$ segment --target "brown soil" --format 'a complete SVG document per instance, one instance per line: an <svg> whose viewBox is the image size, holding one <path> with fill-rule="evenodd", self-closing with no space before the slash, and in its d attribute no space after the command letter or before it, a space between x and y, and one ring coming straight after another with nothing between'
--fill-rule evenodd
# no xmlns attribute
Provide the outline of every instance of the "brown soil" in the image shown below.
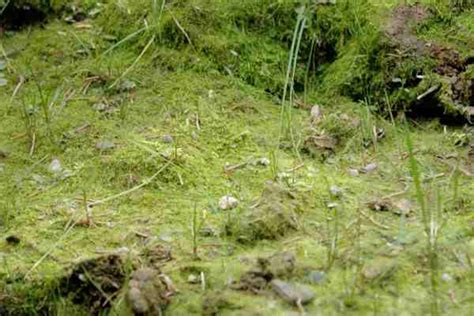
<svg viewBox="0 0 474 316"><path fill-rule="evenodd" d="M449 120L465 122L465 119L461 119L459 114L447 113L440 105L441 93L445 100L450 99L452 102L460 107L469 107L474 105L474 80L465 74L468 65L473 63L472 58L463 59L457 50L434 43L427 42L417 37L415 33L415 27L419 25L424 21L431 16L427 8L420 4L416 4L411 6L402 5L394 9L385 27L385 33L393 45L415 53L417 56L428 55L437 63L432 71L437 74L443 77L443 81L447 83L447 88L441 89L441 86L431 92L417 102L413 108L412 116L420 117L429 116L439 116ZM466 114L469 111L464 111L465 118L470 119L470 115Z"/></svg>
<svg viewBox="0 0 474 316"><path fill-rule="evenodd" d="M90 315L97 315L111 306L112 301L119 292L125 281L125 273L123 265L123 259L118 255L108 255L80 262L72 267L71 271L61 280L59 288L62 295L71 297L74 303L89 307Z"/></svg>
<svg viewBox="0 0 474 316"><path fill-rule="evenodd" d="M413 31L414 27L422 22L430 16L430 14L424 6L420 4L415 4L417 5L409 6L403 5L396 8L393 12L385 28L385 32L387 36L402 47L411 48L416 48L416 51L423 52L424 48L424 42L420 40L415 36Z"/></svg>

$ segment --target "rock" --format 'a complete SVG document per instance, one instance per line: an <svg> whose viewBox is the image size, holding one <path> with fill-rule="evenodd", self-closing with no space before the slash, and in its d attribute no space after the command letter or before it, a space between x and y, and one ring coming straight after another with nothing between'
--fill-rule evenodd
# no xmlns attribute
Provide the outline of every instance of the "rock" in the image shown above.
<svg viewBox="0 0 474 316"><path fill-rule="evenodd" d="M164 135L162 138L162 142L165 143L172 143L173 141L173 137L170 135Z"/></svg>
<svg viewBox="0 0 474 316"><path fill-rule="evenodd" d="M306 304L310 302L314 299L315 295L313 291L308 287L300 285L296 285L288 283L278 279L273 279L270 284L274 292L284 300L289 303L295 305Z"/></svg>
<svg viewBox="0 0 474 316"><path fill-rule="evenodd" d="M110 150L114 148L115 148L115 144L113 142L105 140L106 141L101 141L96 143L95 148L99 150L104 151Z"/></svg>
<svg viewBox="0 0 474 316"><path fill-rule="evenodd" d="M326 280L326 273L323 271L310 271L307 277L308 281L313 284L321 284L325 282Z"/></svg>
<svg viewBox="0 0 474 316"><path fill-rule="evenodd" d="M360 169L360 172L366 174L371 172L377 169L378 167L379 166L375 163L371 163L367 165Z"/></svg>
<svg viewBox="0 0 474 316"><path fill-rule="evenodd" d="M235 208L238 206L239 202L237 199L229 195L225 195L227 196L223 196L219 201L219 208L222 210L230 210Z"/></svg>
<svg viewBox="0 0 474 316"><path fill-rule="evenodd" d="M441 276L441 278L443 281L448 283L453 281L453 278L447 273L443 273Z"/></svg>
<svg viewBox="0 0 474 316"><path fill-rule="evenodd" d="M355 177L359 175L359 171L357 169L349 168L348 170L348 174L351 176Z"/></svg>
<svg viewBox="0 0 474 316"><path fill-rule="evenodd" d="M337 197L341 197L342 195L342 189L335 185L331 185L330 188L330 192L332 196Z"/></svg>
<svg viewBox="0 0 474 316"><path fill-rule="evenodd" d="M201 282L200 277L193 274L190 274L188 277L187 282L191 284L197 284Z"/></svg>
<svg viewBox="0 0 474 316"><path fill-rule="evenodd" d="M333 202L329 202L331 203L327 203L327 205L326 205L328 209L334 209L338 207L338 204Z"/></svg>
<svg viewBox="0 0 474 316"><path fill-rule="evenodd" d="M56 158L52 160L48 168L48 169L51 173L58 174L62 171L62 167L60 162L58 158L57 160Z"/></svg>
<svg viewBox="0 0 474 316"><path fill-rule="evenodd" d="M265 166L269 166L270 164L270 160L268 158L264 157L260 158L255 161L256 165Z"/></svg>

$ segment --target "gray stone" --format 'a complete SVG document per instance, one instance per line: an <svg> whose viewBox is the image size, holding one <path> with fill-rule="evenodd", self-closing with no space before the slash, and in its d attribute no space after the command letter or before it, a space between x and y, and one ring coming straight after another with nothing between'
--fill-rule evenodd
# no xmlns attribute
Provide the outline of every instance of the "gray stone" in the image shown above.
<svg viewBox="0 0 474 316"><path fill-rule="evenodd" d="M106 141L101 141L97 143L96 144L96 149L103 151L110 150L114 148L115 148L115 144L113 142L105 140Z"/></svg>
<svg viewBox="0 0 474 316"><path fill-rule="evenodd" d="M310 302L314 299L315 295L313 291L308 287L301 285L291 284L278 279L271 280L271 286L274 292L284 300L289 303L295 305L306 304Z"/></svg>
<svg viewBox="0 0 474 316"><path fill-rule="evenodd" d="M229 195L225 195L227 196L223 196L219 201L219 208L222 210L230 210L235 208L238 206L239 202L237 199Z"/></svg>
<svg viewBox="0 0 474 316"><path fill-rule="evenodd" d="M377 169L378 167L379 166L375 163L371 163L367 165L360 169L360 173L361 172L366 174L371 172Z"/></svg>
<svg viewBox="0 0 474 316"><path fill-rule="evenodd" d="M326 280L326 273L323 271L310 271L307 277L307 278L310 283L317 284L321 284L325 282Z"/></svg>
<svg viewBox="0 0 474 316"><path fill-rule="evenodd" d="M162 138L162 142L165 143L172 143L173 141L173 137L170 135L164 135Z"/></svg>
<svg viewBox="0 0 474 316"><path fill-rule="evenodd" d="M59 159L56 158L52 160L48 168L48 170L52 173L57 174L61 172L62 171L62 167L60 162Z"/></svg>
<svg viewBox="0 0 474 316"><path fill-rule="evenodd" d="M342 189L335 185L331 185L330 187L330 191L331 195L335 197L339 197L342 196Z"/></svg>

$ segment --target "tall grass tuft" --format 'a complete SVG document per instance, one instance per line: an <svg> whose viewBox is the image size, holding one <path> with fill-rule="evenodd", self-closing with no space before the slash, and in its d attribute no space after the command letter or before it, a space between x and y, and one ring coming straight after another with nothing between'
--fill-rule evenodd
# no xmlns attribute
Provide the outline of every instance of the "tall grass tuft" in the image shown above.
<svg viewBox="0 0 474 316"><path fill-rule="evenodd" d="M406 137L406 144L409 155L409 169L414 183L416 196L421 212L422 223L426 237L426 248L428 257L430 278L430 295L431 293L430 309L431 315L440 315L438 288L439 288L439 273L438 242L441 226L441 217L443 206L441 193L439 189L436 190L435 203L434 205L428 205L428 195L423 186L422 181L422 175L419 167L419 163L415 157L413 143L408 131Z"/></svg>

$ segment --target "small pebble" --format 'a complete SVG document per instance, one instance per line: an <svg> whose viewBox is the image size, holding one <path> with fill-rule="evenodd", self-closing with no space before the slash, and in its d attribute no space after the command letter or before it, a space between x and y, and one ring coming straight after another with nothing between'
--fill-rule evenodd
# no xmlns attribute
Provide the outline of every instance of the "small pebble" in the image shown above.
<svg viewBox="0 0 474 316"><path fill-rule="evenodd" d="M62 171L62 167L60 161L57 159L53 159L50 164L48 168L51 173L53 173L57 174L61 172Z"/></svg>
<svg viewBox="0 0 474 316"><path fill-rule="evenodd" d="M268 158L264 157L257 159L256 162L257 165L265 166L269 166L270 164L270 160Z"/></svg>
<svg viewBox="0 0 474 316"><path fill-rule="evenodd" d="M223 196L219 201L219 208L222 210L230 210L235 208L238 206L239 202L237 199L229 195L225 195L227 196Z"/></svg>
<svg viewBox="0 0 474 316"><path fill-rule="evenodd" d="M310 302L314 299L315 295L313 291L308 287L300 285L296 285L288 283L278 279L271 280L271 286L274 292L280 296L284 300L289 303L296 305L301 304L306 304Z"/></svg>
<svg viewBox="0 0 474 316"><path fill-rule="evenodd" d="M349 168L348 170L348 174L351 176L355 177L359 175L359 171L357 169Z"/></svg>
<svg viewBox="0 0 474 316"><path fill-rule="evenodd" d="M453 279L448 273L444 273L441 275L441 279L445 282L452 282L453 280Z"/></svg>
<svg viewBox="0 0 474 316"><path fill-rule="evenodd" d="M329 209L333 209L338 207L338 204L336 203L328 203L327 206Z"/></svg>
<svg viewBox="0 0 474 316"><path fill-rule="evenodd" d="M172 143L173 141L173 137L170 135L164 135L162 138L162 142L165 143Z"/></svg>
<svg viewBox="0 0 474 316"><path fill-rule="evenodd" d="M377 169L378 165L375 163L371 163L367 165L360 169L360 173L361 172L365 174L369 173Z"/></svg>
<svg viewBox="0 0 474 316"><path fill-rule="evenodd" d="M326 273L323 271L311 271L308 275L308 277L307 277L310 283L317 284L321 284L325 282L326 278Z"/></svg>
<svg viewBox="0 0 474 316"><path fill-rule="evenodd" d="M188 283L192 284L196 284L200 283L200 277L193 274L190 274L188 277Z"/></svg>
<svg viewBox="0 0 474 316"><path fill-rule="evenodd" d="M342 196L342 189L335 185L331 185L330 190L331 195L335 197L339 197Z"/></svg>
<svg viewBox="0 0 474 316"><path fill-rule="evenodd" d="M101 141L95 144L96 149L103 151L107 150L111 150L111 149L115 148L115 144L113 142L105 140L106 141Z"/></svg>

